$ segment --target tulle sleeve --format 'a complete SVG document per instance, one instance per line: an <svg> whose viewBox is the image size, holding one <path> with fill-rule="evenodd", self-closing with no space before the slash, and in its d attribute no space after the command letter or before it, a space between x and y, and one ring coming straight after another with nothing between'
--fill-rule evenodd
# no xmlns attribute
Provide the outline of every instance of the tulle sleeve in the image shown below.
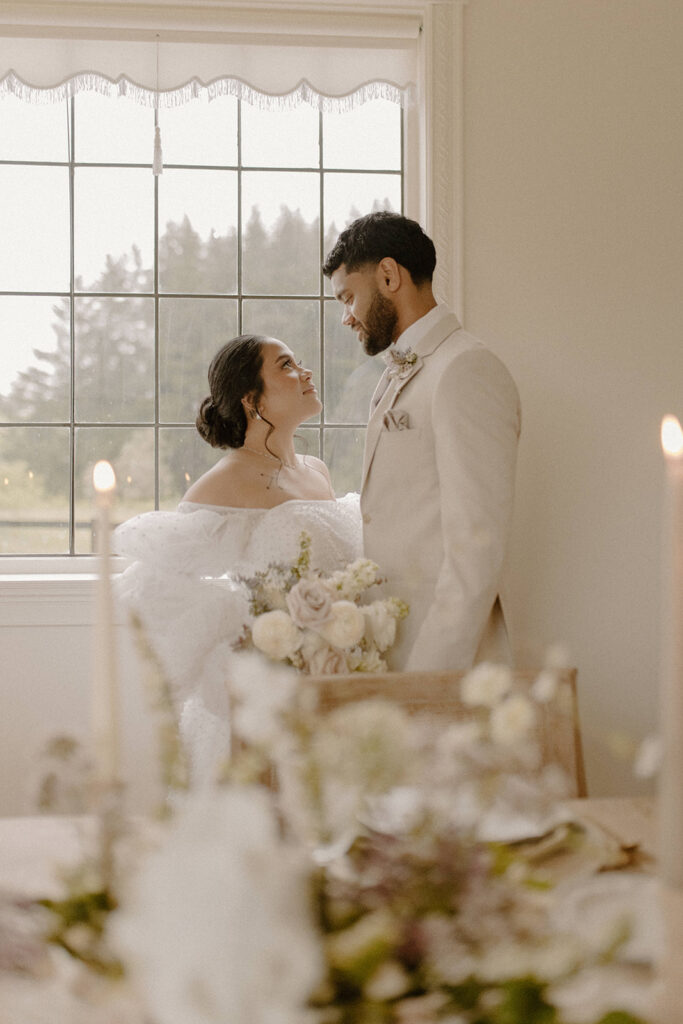
<svg viewBox="0 0 683 1024"><path fill-rule="evenodd" d="M113 551L131 561L139 561L163 573L180 574L197 577L218 577L234 571L247 547L255 524L253 510L232 509L222 513L199 506L193 511L161 511L144 513L125 522L115 530L113 538ZM187 503L179 508L189 508Z"/></svg>
<svg viewBox="0 0 683 1024"><path fill-rule="evenodd" d="M135 619L141 625L147 642L161 663L178 708L190 694L200 692L207 707L224 715L225 680L233 644L250 618L247 592L230 574L248 539L251 526L248 517L236 510L225 516L199 507L193 512L149 512L127 521L115 531L113 545L115 552L133 562L114 580L115 595L124 621Z"/></svg>

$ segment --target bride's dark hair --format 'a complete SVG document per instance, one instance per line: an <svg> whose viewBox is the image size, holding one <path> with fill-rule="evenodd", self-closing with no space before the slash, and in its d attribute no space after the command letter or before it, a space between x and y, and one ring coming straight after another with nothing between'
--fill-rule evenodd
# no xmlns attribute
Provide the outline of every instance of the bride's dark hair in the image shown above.
<svg viewBox="0 0 683 1024"><path fill-rule="evenodd" d="M196 421L197 428L201 436L212 446L218 448L238 448L243 445L247 426L247 417L241 400L249 394L255 409L263 393L263 383L261 372L263 363L262 344L268 339L259 335L242 335L228 341L214 356L208 370L208 378L210 393L201 403Z"/></svg>

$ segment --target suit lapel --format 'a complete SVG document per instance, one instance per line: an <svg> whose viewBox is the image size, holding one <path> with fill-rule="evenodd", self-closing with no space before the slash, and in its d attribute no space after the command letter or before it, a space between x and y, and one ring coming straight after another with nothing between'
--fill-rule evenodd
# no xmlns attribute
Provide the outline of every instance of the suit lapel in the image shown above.
<svg viewBox="0 0 683 1024"><path fill-rule="evenodd" d="M377 405L372 412L367 426L364 453L362 486L364 486L371 462L383 428L385 414L392 408L403 389L420 371L424 364L424 360L419 356L415 363L399 374L392 375L387 388L382 395Z"/></svg>
<svg viewBox="0 0 683 1024"><path fill-rule="evenodd" d="M405 387L422 369L425 361L441 343L461 326L454 314L450 314L433 327L415 346L415 352L418 358L414 364L392 377L386 390L382 391L384 375L381 379L373 396L373 401L378 397L379 401L372 411L366 430L361 488L364 488L377 445L382 432L384 415L390 410Z"/></svg>
<svg viewBox="0 0 683 1024"><path fill-rule="evenodd" d="M362 481L361 488L364 487L369 469L382 429L384 414L390 406L392 389L391 381L388 387L382 396L378 404L372 412L367 425L364 450Z"/></svg>
<svg viewBox="0 0 683 1024"><path fill-rule="evenodd" d="M375 389L371 398L369 409L370 409L370 416L384 395L391 382L389 375L389 369L387 366L383 372L378 381Z"/></svg>

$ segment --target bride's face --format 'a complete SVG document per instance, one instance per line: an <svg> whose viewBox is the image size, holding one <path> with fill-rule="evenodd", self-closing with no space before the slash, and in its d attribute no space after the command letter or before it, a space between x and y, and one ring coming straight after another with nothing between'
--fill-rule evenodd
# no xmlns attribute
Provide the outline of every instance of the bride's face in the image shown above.
<svg viewBox="0 0 683 1024"><path fill-rule="evenodd" d="M287 345L276 339L269 339L262 343L261 349L263 360L261 371L261 376L263 383L263 392L258 404L261 415L275 426L285 422L302 422L317 414L323 408L312 380L312 372L299 363Z"/></svg>

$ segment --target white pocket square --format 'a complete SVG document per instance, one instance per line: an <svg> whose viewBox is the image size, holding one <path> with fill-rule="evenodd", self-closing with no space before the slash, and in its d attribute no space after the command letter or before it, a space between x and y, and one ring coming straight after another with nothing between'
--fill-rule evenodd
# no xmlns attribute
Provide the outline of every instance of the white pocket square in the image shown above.
<svg viewBox="0 0 683 1024"><path fill-rule="evenodd" d="M388 411L384 414L383 421L384 426L388 431L405 430L410 429L410 422L408 413L400 409L393 409Z"/></svg>

